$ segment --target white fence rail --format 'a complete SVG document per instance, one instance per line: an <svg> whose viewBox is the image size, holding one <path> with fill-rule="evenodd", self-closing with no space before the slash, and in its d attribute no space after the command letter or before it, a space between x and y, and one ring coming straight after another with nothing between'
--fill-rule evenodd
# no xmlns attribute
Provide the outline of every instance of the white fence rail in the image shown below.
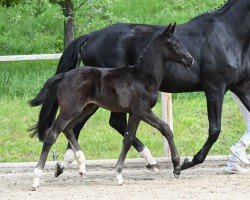
<svg viewBox="0 0 250 200"><path fill-rule="evenodd" d="M5 62L12 61L20 61L37 60L47 60L58 59L60 58L62 54L60 53L56 54L41 54L25 55L18 55L4 56L0 56L0 62L3 61L7 61Z"/></svg>
<svg viewBox="0 0 250 200"><path fill-rule="evenodd" d="M62 54L60 53L56 54L42 54L22 55L18 55L4 56L0 56L0 62L20 61L43 60L49 60L58 59L60 58ZM171 94L167 93L161 93L162 109L162 118L165 122L169 124L170 127L173 131L173 123L172 104L172 98ZM163 156L166 157L170 156L169 148L168 143L164 137L163 140Z"/></svg>

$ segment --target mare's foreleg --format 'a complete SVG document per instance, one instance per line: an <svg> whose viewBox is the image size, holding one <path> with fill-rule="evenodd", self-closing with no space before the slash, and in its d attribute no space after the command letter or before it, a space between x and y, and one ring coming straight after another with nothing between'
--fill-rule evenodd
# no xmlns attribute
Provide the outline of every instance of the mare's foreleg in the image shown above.
<svg viewBox="0 0 250 200"><path fill-rule="evenodd" d="M155 159L152 155L149 149L148 149L136 136L132 145L140 154L140 156L144 158L145 159L147 164L146 167L151 170L158 173L159 172L159 168ZM121 113L111 112L109 123L111 127L112 127L116 130L124 137L124 135L126 131L127 121L126 117L126 113Z"/></svg>
<svg viewBox="0 0 250 200"><path fill-rule="evenodd" d="M207 100L207 106L209 125L209 135L204 145L196 155L194 155L192 160L185 159L181 167L182 170L184 170L194 166L203 162L212 146L217 140L221 131L221 120L222 108L225 91L224 89L219 90L218 91L217 86L213 86L214 90L210 90L205 92Z"/></svg>
<svg viewBox="0 0 250 200"><path fill-rule="evenodd" d="M140 120L132 115L130 113L128 123L125 135L124 135L122 151L121 152L118 160L116 166L116 170L117 174L116 176L118 184L118 185L122 185L123 184L122 171L125 160L127 153L131 147L135 139L135 137L136 131L140 122Z"/></svg>

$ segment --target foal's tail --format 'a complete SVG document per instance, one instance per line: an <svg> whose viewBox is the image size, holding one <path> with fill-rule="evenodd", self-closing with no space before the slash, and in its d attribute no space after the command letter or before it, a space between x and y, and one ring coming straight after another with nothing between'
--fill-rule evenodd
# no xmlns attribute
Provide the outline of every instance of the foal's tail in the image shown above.
<svg viewBox="0 0 250 200"><path fill-rule="evenodd" d="M85 35L81 36L72 41L66 48L63 53L59 61L55 75L56 74L64 73L73 69L77 67L78 64L80 64L80 59L81 47L85 44L89 37L88 35ZM39 92L34 99L30 101L32 107L34 106L38 106L42 104L46 97L46 92L44 86Z"/></svg>
<svg viewBox="0 0 250 200"><path fill-rule="evenodd" d="M32 131L31 136L31 137L38 136L39 140L42 141L44 140L45 132L52 124L56 116L58 106L58 102L56 97L58 84L59 84L62 79L63 79L64 73L61 73L47 80L43 87L44 96L45 98L42 105L39 115L38 121L36 125L32 127L29 131ZM34 104L34 100L30 100L29 103L32 107Z"/></svg>

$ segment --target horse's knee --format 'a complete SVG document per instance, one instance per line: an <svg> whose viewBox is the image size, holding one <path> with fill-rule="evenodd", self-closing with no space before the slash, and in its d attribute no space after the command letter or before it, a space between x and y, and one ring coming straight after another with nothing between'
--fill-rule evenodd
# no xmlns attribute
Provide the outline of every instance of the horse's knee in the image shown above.
<svg viewBox="0 0 250 200"><path fill-rule="evenodd" d="M168 139L173 139L174 136L172 131L169 126L170 125L164 124L160 125L160 128L159 128L163 136L164 136Z"/></svg>
<svg viewBox="0 0 250 200"><path fill-rule="evenodd" d="M132 145L135 139L135 137L131 135L126 135L128 134L126 131L123 141L123 143L127 145Z"/></svg>
<svg viewBox="0 0 250 200"><path fill-rule="evenodd" d="M126 129L127 124L125 119L124 121L123 119L112 116L111 116L109 120L109 125L120 133L124 133Z"/></svg>

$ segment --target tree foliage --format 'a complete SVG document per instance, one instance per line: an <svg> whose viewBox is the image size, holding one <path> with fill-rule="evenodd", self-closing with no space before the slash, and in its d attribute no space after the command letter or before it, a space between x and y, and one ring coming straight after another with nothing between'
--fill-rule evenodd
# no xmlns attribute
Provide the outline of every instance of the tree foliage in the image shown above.
<svg viewBox="0 0 250 200"><path fill-rule="evenodd" d="M0 4L4 6L9 7L14 5L18 3L20 1L18 0L0 0Z"/></svg>

